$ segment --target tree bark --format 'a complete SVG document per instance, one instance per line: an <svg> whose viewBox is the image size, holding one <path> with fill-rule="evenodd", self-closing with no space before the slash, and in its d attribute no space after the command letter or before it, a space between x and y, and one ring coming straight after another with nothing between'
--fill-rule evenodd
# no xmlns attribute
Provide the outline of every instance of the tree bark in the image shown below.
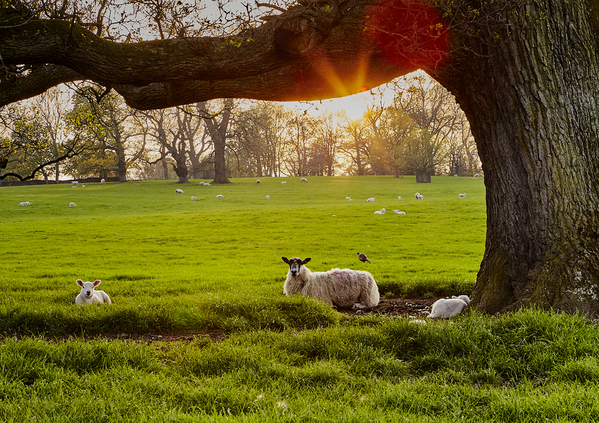
<svg viewBox="0 0 599 423"><path fill-rule="evenodd" d="M472 297L473 303L478 309L494 313L530 305L572 312L577 310L599 315L599 105L599 94L597 33L587 1L530 0L525 2L512 2L509 10L501 10L501 2L491 2L484 13L496 20L478 28L479 35L460 34L464 48L457 50L445 68L433 75L453 92L469 119L483 165L487 195L487 237L485 252Z"/></svg>
<svg viewBox="0 0 599 423"><path fill-rule="evenodd" d="M217 184L226 184L230 182L227 176L226 155L225 153L228 127L231 115L231 109L233 105L233 99L225 99L224 103L224 107L221 113L221 120L218 124L215 120L215 117L210 118L206 117L204 120L214 146L214 167L215 175L212 183ZM208 114L207 109L203 109L207 116Z"/></svg>
<svg viewBox="0 0 599 423"><path fill-rule="evenodd" d="M332 0L328 2L308 2L294 6L260 26L243 32L233 37L206 37L160 40L132 43L118 43L103 39L73 22L37 19L24 16L21 23L7 17L6 9L0 8L0 54L4 65L30 64L45 70L29 77L35 90L10 90L14 81L0 78L0 106L35 95L49 80L38 75L44 73L52 75L52 81L90 79L117 90L130 106L140 109L155 109L219 98L251 98L267 100L315 100L343 96L364 91L421 67L426 68L441 62L446 54L446 31L439 31L441 18L431 7L420 1L406 0ZM391 30L404 41L398 43L396 37L387 35Z"/></svg>

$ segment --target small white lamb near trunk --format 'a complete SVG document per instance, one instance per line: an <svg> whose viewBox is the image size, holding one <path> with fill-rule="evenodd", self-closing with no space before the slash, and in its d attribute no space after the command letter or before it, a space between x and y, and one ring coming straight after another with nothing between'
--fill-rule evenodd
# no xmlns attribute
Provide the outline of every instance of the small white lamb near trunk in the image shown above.
<svg viewBox="0 0 599 423"><path fill-rule="evenodd" d="M92 282L83 282L80 278L76 282L81 288L81 292L77 296L75 300L75 304L85 304L104 303L111 304L111 300L109 296L103 291L96 291L94 288L102 282L99 280Z"/></svg>
<svg viewBox="0 0 599 423"><path fill-rule="evenodd" d="M317 298L329 305L334 305L340 308L367 309L377 306L379 302L379 291L375 280L369 272L349 269L341 269L335 268L326 272L312 272L305 266L312 258L301 259L296 257L289 259L282 257L283 261L290 266L284 286L284 292L288 295L300 294L306 296Z"/></svg>
<svg viewBox="0 0 599 423"><path fill-rule="evenodd" d="M431 318L447 318L454 317L462 313L462 312L467 306L470 302L469 296L464 295L457 296L459 297L452 296L452 298L444 299L440 299L435 302L432 307L431 313L426 317Z"/></svg>

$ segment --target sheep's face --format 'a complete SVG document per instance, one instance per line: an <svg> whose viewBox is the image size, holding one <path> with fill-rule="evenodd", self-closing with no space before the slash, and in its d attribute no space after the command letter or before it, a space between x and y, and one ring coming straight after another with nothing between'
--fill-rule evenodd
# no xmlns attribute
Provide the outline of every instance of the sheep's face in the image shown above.
<svg viewBox="0 0 599 423"><path fill-rule="evenodd" d="M296 276L300 273L301 267L301 266L306 264L307 263L311 260L311 258L307 258L303 260L297 257L292 258L288 260L285 256L281 259L289 265L289 272L292 276Z"/></svg>
<svg viewBox="0 0 599 423"><path fill-rule="evenodd" d="M94 292L94 288L100 284L102 282L99 280L94 281L96 282L84 282L80 279L76 281L77 283L81 288L81 295L86 298L90 298L92 297Z"/></svg>

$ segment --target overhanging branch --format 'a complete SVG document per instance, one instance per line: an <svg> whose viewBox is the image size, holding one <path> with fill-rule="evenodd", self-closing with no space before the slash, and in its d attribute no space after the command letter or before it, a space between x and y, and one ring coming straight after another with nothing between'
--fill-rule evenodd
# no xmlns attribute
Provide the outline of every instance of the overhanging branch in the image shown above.
<svg viewBox="0 0 599 423"><path fill-rule="evenodd" d="M101 38L84 28L66 21L34 19L18 27L0 28L0 54L6 65L50 64L63 69L63 73L34 84L21 81L20 86L11 88L6 81L0 82L9 90L0 95L0 105L29 97L54 84L70 80L87 79L117 90L131 106L141 109L162 108L218 98L250 98L262 100L312 100L345 96L369 89L416 69L437 66L447 53L447 30L439 14L423 0L331 0L327 1L306 1L291 7L260 26L234 36L184 38L133 43L119 43Z"/></svg>

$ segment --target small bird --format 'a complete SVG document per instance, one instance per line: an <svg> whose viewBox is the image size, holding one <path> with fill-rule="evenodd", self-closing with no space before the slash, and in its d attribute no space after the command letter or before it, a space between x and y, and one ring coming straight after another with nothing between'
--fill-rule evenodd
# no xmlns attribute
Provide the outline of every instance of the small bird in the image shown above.
<svg viewBox="0 0 599 423"><path fill-rule="evenodd" d="M363 253L361 253L357 252L359 260L363 262L367 262L372 264L365 254Z"/></svg>

